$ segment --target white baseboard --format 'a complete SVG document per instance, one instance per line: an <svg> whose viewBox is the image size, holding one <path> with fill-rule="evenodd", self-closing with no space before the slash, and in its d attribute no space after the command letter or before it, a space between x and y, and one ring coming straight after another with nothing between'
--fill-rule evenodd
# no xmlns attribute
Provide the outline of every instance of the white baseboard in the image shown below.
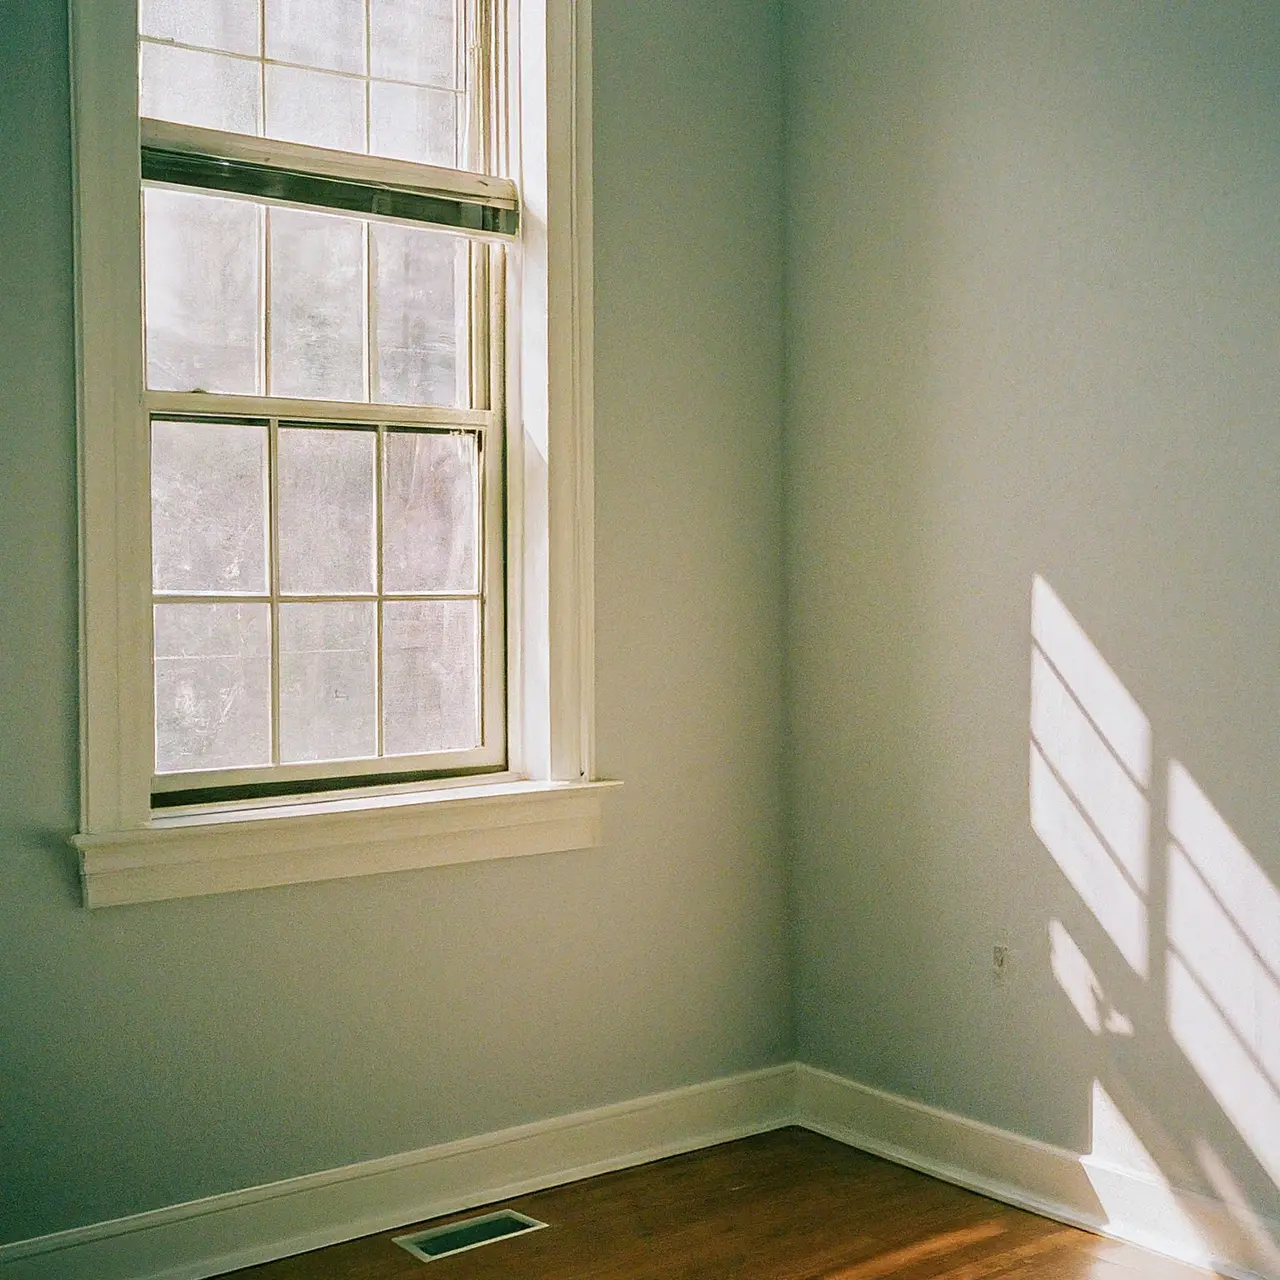
<svg viewBox="0 0 1280 1280"><path fill-rule="evenodd" d="M437 1216L794 1123L795 1066L788 1064L450 1143L0 1246L0 1274L7 1280L195 1280Z"/></svg>
<svg viewBox="0 0 1280 1280"><path fill-rule="evenodd" d="M1220 1200L1172 1188L1155 1179L798 1064L787 1064L506 1130L1 1246L0 1273L6 1280L205 1280L231 1270L795 1123L857 1148L1034 1212L1243 1280L1280 1280L1274 1242L1280 1239L1280 1223L1232 1211Z"/></svg>
<svg viewBox="0 0 1280 1280"><path fill-rule="evenodd" d="M805 1127L894 1162L1024 1209L1242 1280L1280 1280L1273 1241L1280 1240L1280 1222L1235 1216L1221 1200L1172 1187L1147 1174L1115 1166L860 1084L803 1064L796 1067L796 1119Z"/></svg>

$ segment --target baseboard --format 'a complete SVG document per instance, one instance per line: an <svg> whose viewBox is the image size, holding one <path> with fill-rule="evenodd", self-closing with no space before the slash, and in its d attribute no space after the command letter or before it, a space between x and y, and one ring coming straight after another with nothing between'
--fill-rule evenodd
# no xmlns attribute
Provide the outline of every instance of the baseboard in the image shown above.
<svg viewBox="0 0 1280 1280"><path fill-rule="evenodd" d="M795 1123L857 1148L1034 1212L1243 1280L1280 1280L1273 1240L1280 1240L1280 1221L1245 1221L1217 1199L1169 1187L1155 1179L799 1064L787 1064L488 1134L1 1246L0 1273L7 1280L196 1280L434 1217Z"/></svg>
<svg viewBox="0 0 1280 1280"><path fill-rule="evenodd" d="M795 1066L788 1064L398 1155L187 1203L0 1247L0 1273L8 1280L195 1280L467 1208L776 1128L794 1121Z"/></svg>
<svg viewBox="0 0 1280 1280"><path fill-rule="evenodd" d="M1242 1280L1280 1280L1272 1241L1280 1239L1280 1223L1268 1221L1241 1222L1221 1200L1174 1188L1140 1172L1118 1168L1060 1148L860 1084L809 1066L796 1066L796 1117L802 1126L887 1159L1033 1212Z"/></svg>

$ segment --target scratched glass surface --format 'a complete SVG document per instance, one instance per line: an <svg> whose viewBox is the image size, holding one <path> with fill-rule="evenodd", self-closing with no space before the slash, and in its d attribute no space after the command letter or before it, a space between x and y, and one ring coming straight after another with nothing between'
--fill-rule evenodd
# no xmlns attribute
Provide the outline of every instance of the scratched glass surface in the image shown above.
<svg viewBox="0 0 1280 1280"><path fill-rule="evenodd" d="M267 429L261 425L215 422L177 422L157 420L151 424L151 486L153 589L160 593L199 594L264 594L267 590Z"/></svg>
<svg viewBox="0 0 1280 1280"><path fill-rule="evenodd" d="M184 191L149 189L144 191L145 261L145 331L148 385L151 389L255 394L260 391L260 255L263 209L248 202Z"/></svg>
<svg viewBox="0 0 1280 1280"><path fill-rule="evenodd" d="M154 39L251 56L260 55L260 15L259 0L139 0L139 34Z"/></svg>
<svg viewBox="0 0 1280 1280"><path fill-rule="evenodd" d="M365 34L366 30L366 5L363 0L266 0L265 12L266 56L270 59L316 68L362 74L366 72Z"/></svg>
<svg viewBox="0 0 1280 1280"><path fill-rule="evenodd" d="M271 763L270 610L266 604L185 603L154 605L156 772L254 766Z"/></svg>
<svg viewBox="0 0 1280 1280"><path fill-rule="evenodd" d="M480 744L480 672L479 603L473 600L389 601L384 606L383 635L383 705L385 753L393 755L473 748Z"/></svg>
<svg viewBox="0 0 1280 1280"><path fill-rule="evenodd" d="M467 355L469 314L468 297L469 246L464 238L431 229L373 222L370 226L376 323L373 335L373 395L380 403L459 406L469 403Z"/></svg>
<svg viewBox="0 0 1280 1280"><path fill-rule="evenodd" d="M461 159L461 139L460 96L452 91L391 82L373 81L370 88L371 152L376 155L447 167L460 167Z"/></svg>
<svg viewBox="0 0 1280 1280"><path fill-rule="evenodd" d="M266 134L271 137L299 143L356 152L367 151L366 116L366 82L363 78L289 66L267 65L266 70Z"/></svg>
<svg viewBox="0 0 1280 1280"><path fill-rule="evenodd" d="M370 49L371 73L377 78L452 89L458 87L459 28L456 0L370 0Z"/></svg>
<svg viewBox="0 0 1280 1280"><path fill-rule="evenodd" d="M364 332L366 308L364 222L356 218L273 207L270 211L270 310L269 393L277 396L357 401L365 398L365 365Z"/></svg>
<svg viewBox="0 0 1280 1280"><path fill-rule="evenodd" d="M280 756L284 763L369 757L377 755L377 604L376 603L281 603L279 610L280 640Z"/></svg>
<svg viewBox="0 0 1280 1280"><path fill-rule="evenodd" d="M476 592L479 530L479 458L475 435L390 431L386 434L383 467L384 540L383 561L384 588L389 592Z"/></svg>
<svg viewBox="0 0 1280 1280"><path fill-rule="evenodd" d="M211 129L254 135L261 133L260 89L262 64L225 54L143 41L140 50L140 112L143 116Z"/></svg>
<svg viewBox="0 0 1280 1280"><path fill-rule="evenodd" d="M278 542L280 589L285 594L338 594L376 590L375 511L376 479L376 436L371 430L299 428L281 426L277 440L278 490Z"/></svg>

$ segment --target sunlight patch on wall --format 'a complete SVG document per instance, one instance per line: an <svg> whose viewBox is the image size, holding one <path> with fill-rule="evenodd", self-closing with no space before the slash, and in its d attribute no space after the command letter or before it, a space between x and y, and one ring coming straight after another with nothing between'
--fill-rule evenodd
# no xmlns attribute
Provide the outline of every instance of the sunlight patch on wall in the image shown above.
<svg viewBox="0 0 1280 1280"><path fill-rule="evenodd" d="M1184 767L1174 760L1169 769L1168 825L1172 840L1169 849L1167 996L1169 1027L1176 1041L1270 1177L1280 1186L1280 893Z"/></svg>
<svg viewBox="0 0 1280 1280"><path fill-rule="evenodd" d="M1144 896L1148 889L1149 808L1144 794L1068 688L1040 651L1032 650L1031 732L1042 753L1136 888Z"/></svg>
<svg viewBox="0 0 1280 1280"><path fill-rule="evenodd" d="M1141 976L1146 976L1148 964L1146 906L1051 769L1036 744L1032 743L1030 759L1030 799L1032 827L1079 896L1084 901L1130 966Z"/></svg>
<svg viewBox="0 0 1280 1280"><path fill-rule="evenodd" d="M1205 1242L1200 1232L1178 1205L1177 1199L1164 1174L1114 1100L1096 1079L1092 1084L1091 1111L1092 1144L1090 1153L1081 1163L1111 1226L1136 1235L1152 1235L1203 1252Z"/></svg>
<svg viewBox="0 0 1280 1280"><path fill-rule="evenodd" d="M1048 583L1037 574L1033 580L1032 607L1032 636L1039 648L1051 661L1133 778L1142 787L1149 785L1151 766L1151 733L1147 717Z"/></svg>
<svg viewBox="0 0 1280 1280"><path fill-rule="evenodd" d="M1164 950L1167 1021L1173 1039L1266 1173L1280 1187L1280 892L1181 764L1173 760L1168 770L1166 937L1154 940ZM1149 978L1150 813L1148 796L1152 763L1151 726L1137 703L1047 582L1033 578L1029 782L1032 827L1067 879L1137 976ZM1199 1240L1155 1161L1101 1083L1093 1082L1093 1146L1084 1164L1111 1222L1161 1226L1170 1239ZM1060 920L1049 921L1050 966L1056 980L1089 1032L1133 1035L1133 1023L1111 1005L1094 964ZM1221 1160L1201 1142L1199 1164L1266 1257L1276 1249Z"/></svg>
<svg viewBox="0 0 1280 1280"><path fill-rule="evenodd" d="M1175 843L1169 846L1168 938L1171 946L1274 1086L1280 1086L1280 1061L1276 1061L1273 1026L1280 1009L1280 987L1200 874Z"/></svg>
<svg viewBox="0 0 1280 1280"><path fill-rule="evenodd" d="M1145 792L1150 779L1151 739L1149 722L1127 690L1047 583L1038 576L1033 580L1030 732L1030 809L1033 828L1077 893L1093 913L1123 957L1139 976L1147 976L1149 964L1146 896L1149 882L1149 807Z"/></svg>
<svg viewBox="0 0 1280 1280"><path fill-rule="evenodd" d="M1234 1221L1273 1273L1280 1276L1280 1246L1260 1217L1250 1205L1243 1190L1218 1154L1208 1143L1201 1139L1196 1142L1196 1153L1201 1167ZM1235 1249L1224 1256L1241 1256L1242 1250Z"/></svg>
<svg viewBox="0 0 1280 1280"><path fill-rule="evenodd" d="M1113 1035L1133 1035L1133 1022L1113 1007L1086 956L1062 923L1055 919L1049 922L1050 961L1053 974L1084 1023L1097 1036L1105 1030Z"/></svg>
<svg viewBox="0 0 1280 1280"><path fill-rule="evenodd" d="M1280 892L1180 763L1173 760L1169 772L1169 830L1177 849L1171 849L1171 892L1170 939L1254 1053L1274 1084L1280 1088Z"/></svg>
<svg viewBox="0 0 1280 1280"><path fill-rule="evenodd" d="M1175 1041L1269 1176L1280 1187L1280 1098L1203 987L1172 948L1167 954L1167 991L1169 1027Z"/></svg>

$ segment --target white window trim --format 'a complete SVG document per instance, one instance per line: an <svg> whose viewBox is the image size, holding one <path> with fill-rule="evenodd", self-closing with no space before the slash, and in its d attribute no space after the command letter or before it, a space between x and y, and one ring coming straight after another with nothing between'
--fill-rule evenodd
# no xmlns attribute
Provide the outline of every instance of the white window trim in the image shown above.
<svg viewBox="0 0 1280 1280"><path fill-rule="evenodd" d="M587 847L600 844L603 794L615 784L594 779L590 0L507 0L517 130L512 169L522 194L522 241L512 255L508 288L522 323L508 335L508 704L509 774L270 805L156 816L151 807L152 758L148 444L143 399L135 5L127 0L71 0L81 552L81 831L76 837L86 906L97 907Z"/></svg>

